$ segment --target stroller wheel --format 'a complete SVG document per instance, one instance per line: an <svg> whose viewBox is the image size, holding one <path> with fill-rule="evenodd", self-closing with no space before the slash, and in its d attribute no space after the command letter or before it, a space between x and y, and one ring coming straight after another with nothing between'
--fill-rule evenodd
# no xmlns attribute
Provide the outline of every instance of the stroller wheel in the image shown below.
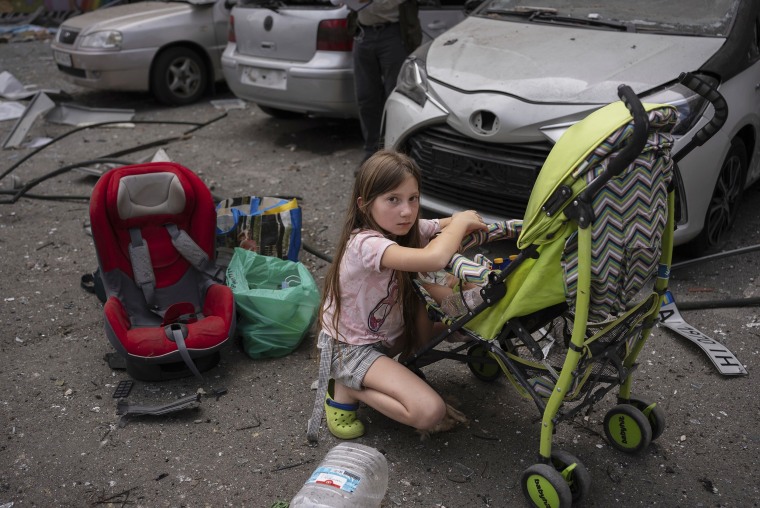
<svg viewBox="0 0 760 508"><path fill-rule="evenodd" d="M467 362L468 366L475 377L483 381L492 382L499 378L502 372L498 363L492 358L488 356L488 352L482 344L475 344L468 349L467 354L468 358Z"/></svg>
<svg viewBox="0 0 760 508"><path fill-rule="evenodd" d="M632 399L628 402L641 411L647 418L652 428L652 440L655 440L662 435L666 425L665 413L661 407L655 403L649 403L645 401L637 399Z"/></svg>
<svg viewBox="0 0 760 508"><path fill-rule="evenodd" d="M585 466L572 454L563 450L557 449L553 449L551 453L551 459L554 467L562 476L570 488L573 503L578 503L584 500L590 491L591 485L591 477Z"/></svg>
<svg viewBox="0 0 760 508"><path fill-rule="evenodd" d="M604 420L604 431L611 445L621 451L632 454L638 453L647 448L651 441L653 433L652 427L649 421L642 411L630 404L620 404L608 411Z"/></svg>
<svg viewBox="0 0 760 508"><path fill-rule="evenodd" d="M547 464L534 464L526 469L523 473L521 481L523 494L530 505L538 507L563 508L571 508L573 498L570 487L563 477L555 468Z"/></svg>

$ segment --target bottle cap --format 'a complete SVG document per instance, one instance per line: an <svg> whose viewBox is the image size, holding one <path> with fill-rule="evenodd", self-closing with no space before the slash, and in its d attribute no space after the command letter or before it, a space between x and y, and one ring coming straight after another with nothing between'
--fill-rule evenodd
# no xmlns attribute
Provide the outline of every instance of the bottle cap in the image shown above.
<svg viewBox="0 0 760 508"><path fill-rule="evenodd" d="M509 258L510 261L513 261L519 256L516 254L512 255L510 255Z"/></svg>
<svg viewBox="0 0 760 508"><path fill-rule="evenodd" d="M498 257L494 259L493 263L498 265L504 262L504 259L500 257Z"/></svg>

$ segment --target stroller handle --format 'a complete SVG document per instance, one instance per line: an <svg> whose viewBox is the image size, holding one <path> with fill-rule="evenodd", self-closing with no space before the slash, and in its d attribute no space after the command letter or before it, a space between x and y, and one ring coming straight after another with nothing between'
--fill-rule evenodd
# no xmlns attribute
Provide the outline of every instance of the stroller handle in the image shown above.
<svg viewBox="0 0 760 508"><path fill-rule="evenodd" d="M623 84L618 87L618 95L633 117L634 130L629 144L621 151L619 156L611 163L608 170L612 176L616 176L639 156L647 141L649 124L648 117L640 100L629 86Z"/></svg>
<svg viewBox="0 0 760 508"><path fill-rule="evenodd" d="M618 87L618 95L633 117L633 132L628 143L610 163L607 169L588 186L577 198L580 203L588 203L609 180L618 175L636 159L645 147L647 141L649 125L648 117L639 98L628 85L623 84ZM581 218L580 225L585 228L586 220Z"/></svg>
<svg viewBox="0 0 760 508"><path fill-rule="evenodd" d="M682 72L678 79L681 84L700 95L707 100L713 105L714 111L712 119L695 134L692 138L673 158L674 162L680 161L695 148L702 145L714 135L724 125L728 115L728 107L724 98L717 89L705 81L694 75L688 72Z"/></svg>

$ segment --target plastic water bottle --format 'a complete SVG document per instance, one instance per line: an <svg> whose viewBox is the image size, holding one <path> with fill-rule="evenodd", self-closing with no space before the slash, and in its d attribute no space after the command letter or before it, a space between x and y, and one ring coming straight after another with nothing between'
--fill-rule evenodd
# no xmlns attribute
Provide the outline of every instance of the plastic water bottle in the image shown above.
<svg viewBox="0 0 760 508"><path fill-rule="evenodd" d="M290 508L376 508L380 507L388 486L388 466L385 456L374 448L356 443L343 442L331 449L290 503Z"/></svg>

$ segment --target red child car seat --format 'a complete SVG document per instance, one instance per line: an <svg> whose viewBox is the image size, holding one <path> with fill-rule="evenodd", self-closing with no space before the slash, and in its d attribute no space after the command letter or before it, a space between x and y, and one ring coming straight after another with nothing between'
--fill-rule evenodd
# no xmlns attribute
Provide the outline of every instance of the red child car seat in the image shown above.
<svg viewBox="0 0 760 508"><path fill-rule="evenodd" d="M90 217L97 256L107 300L104 306L106 336L116 350L126 361L127 372L136 379L153 381L195 375L216 365L219 359L219 350L233 333L235 326L235 308L232 290L222 283L223 271L218 269L214 260L216 211L210 191L192 171L176 163L159 162L120 167L105 173L95 186L90 203Z"/></svg>

